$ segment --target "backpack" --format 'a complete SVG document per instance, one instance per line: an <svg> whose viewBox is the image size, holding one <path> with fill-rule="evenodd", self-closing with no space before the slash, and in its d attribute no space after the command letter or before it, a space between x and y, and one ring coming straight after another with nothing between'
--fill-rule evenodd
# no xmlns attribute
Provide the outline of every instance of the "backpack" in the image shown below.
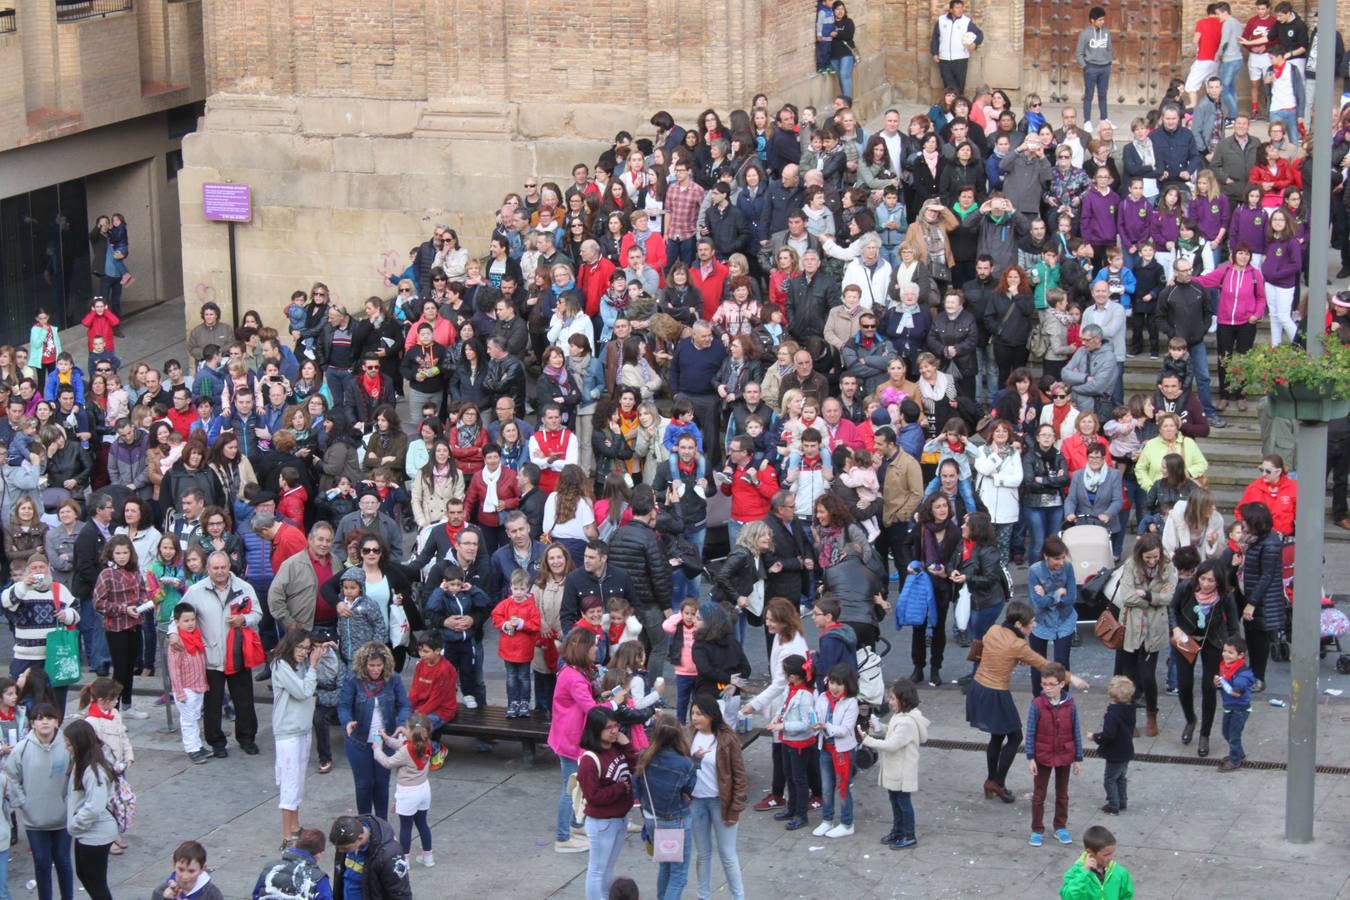
<svg viewBox="0 0 1350 900"><path fill-rule="evenodd" d="M573 817L575 821L584 821L586 802L578 777L578 773L573 773L568 776L567 791L571 799ZM594 760L597 770L597 774L601 774L601 766L598 756L590 751L584 751L578 761L578 765L587 758Z"/></svg>
<svg viewBox="0 0 1350 900"><path fill-rule="evenodd" d="M1043 322L1039 318L1032 328L1028 342L1030 358L1034 360L1043 360L1050 349L1050 342L1043 326Z"/></svg>
<svg viewBox="0 0 1350 900"><path fill-rule="evenodd" d="M312 900L316 897L319 884L324 878L324 873L314 861L287 851L283 855L281 860L269 866L260 877L254 895L261 900Z"/></svg>
<svg viewBox="0 0 1350 900"><path fill-rule="evenodd" d="M120 772L115 775L111 788L107 809L115 821L119 834L128 832L133 823L136 810L136 796L124 774Z"/></svg>
<svg viewBox="0 0 1350 900"><path fill-rule="evenodd" d="M858 699L874 707L880 707L885 701L885 685L882 658L873 647L861 647L857 652Z"/></svg>

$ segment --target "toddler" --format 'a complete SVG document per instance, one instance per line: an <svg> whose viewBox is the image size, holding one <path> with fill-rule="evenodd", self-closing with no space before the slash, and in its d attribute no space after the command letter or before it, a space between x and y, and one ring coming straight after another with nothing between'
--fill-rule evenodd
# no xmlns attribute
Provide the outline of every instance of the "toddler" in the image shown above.
<svg viewBox="0 0 1350 900"><path fill-rule="evenodd" d="M745 433L752 439L754 448L749 465L750 468L758 468L767 460L775 458L774 441L774 435L767 429L764 419L758 415L751 415L745 421Z"/></svg>
<svg viewBox="0 0 1350 900"><path fill-rule="evenodd" d="M1160 375L1175 374L1180 379L1183 391L1191 391L1194 385L1195 371L1185 338L1174 336L1168 340L1167 356L1163 361Z"/></svg>
<svg viewBox="0 0 1350 900"><path fill-rule="evenodd" d="M1133 415L1129 407L1121 405L1113 409L1112 419L1105 423L1104 430L1109 440L1109 451L1113 461L1122 473L1129 473L1140 452L1142 444L1138 431L1140 423Z"/></svg>
<svg viewBox="0 0 1350 900"><path fill-rule="evenodd" d="M203 747L201 729L203 702L207 688L204 639L197 626L195 609L190 604L179 602L172 609L173 620L176 624L181 646L168 645L166 660L174 702L180 718L180 735L184 751L194 764L204 764L213 753Z"/></svg>
<svg viewBox="0 0 1350 900"><path fill-rule="evenodd" d="M912 680L901 678L891 684L887 699L892 713L883 737L871 736L859 723L857 730L860 743L877 751L880 765L880 782L887 789L892 813L892 829L881 841L895 851L917 846L915 815L911 795L917 789L919 748L927 739L930 721L917 709L920 703L918 689Z"/></svg>
<svg viewBox="0 0 1350 900"><path fill-rule="evenodd" d="M284 310L288 323L289 330L294 333L301 333L305 330L307 322L307 312L305 304L307 297L306 292L297 290L292 295L289 303ZM317 359L314 350L314 337L302 337L299 346L300 356L311 359Z"/></svg>
<svg viewBox="0 0 1350 900"><path fill-rule="evenodd" d="M856 491L859 503L870 504L876 501L880 495L880 488L877 476L877 467L881 459L865 450L857 450L853 455L855 465L847 471L840 471L838 477L842 483ZM872 516L861 522L869 542L876 540L880 532L876 517Z"/></svg>
<svg viewBox="0 0 1350 900"><path fill-rule="evenodd" d="M685 435L693 436L700 454L705 452L701 431L695 420L693 405L685 395L677 394L673 399L671 419L663 435L662 444L668 452L675 454L679 439Z"/></svg>
<svg viewBox="0 0 1350 900"><path fill-rule="evenodd" d="M1032 800L1032 830L1028 844L1036 848L1043 845L1045 799L1051 774L1055 776L1055 806L1053 822L1056 838L1062 845L1073 843L1067 828L1069 804L1068 792L1070 771L1076 776L1081 775L1083 748L1078 712L1072 696L1064 694L1068 671L1061 663L1049 662L1041 670L1041 694L1034 699L1029 708L1025 738L1025 744L1029 768L1034 780ZM1067 739L1072 734L1072 745Z"/></svg>
<svg viewBox="0 0 1350 900"><path fill-rule="evenodd" d="M669 658L676 661L674 667L677 692L677 717L682 724L686 719L698 672L692 656L700 602L697 597L686 597L681 604L680 610L666 618L663 624L663 631L670 636L668 654Z"/></svg>
<svg viewBox="0 0 1350 900"><path fill-rule="evenodd" d="M607 602L608 612L602 621L607 629L608 640L611 650L617 649L620 645L638 640L642 632L642 624L633 613L631 606L623 596L613 596Z"/></svg>
<svg viewBox="0 0 1350 900"><path fill-rule="evenodd" d="M925 453L937 452L939 469L943 460L950 459L956 462L959 472L959 493L968 510L977 510L972 483L972 467L975 456L974 451L967 439L969 433L965 424L959 417L954 416L945 423L943 434L926 441L923 448ZM930 494L938 489L938 480L935 476L926 489L926 494Z"/></svg>
<svg viewBox="0 0 1350 900"><path fill-rule="evenodd" d="M98 363L103 362L110 363L115 373L122 368L122 362L115 353L107 348L106 338L102 335L95 335L90 338L90 352L86 371L92 374L95 370Z"/></svg>
<svg viewBox="0 0 1350 900"><path fill-rule="evenodd" d="M393 736L381 731L381 741L372 745L373 756L380 765L395 772L396 784L394 806L400 822L399 841L404 855L410 851L413 827L417 828L422 850L414 859L427 867L435 866L428 815L430 804L430 790L429 775L432 759L431 723L425 715L413 714L407 720L403 728L406 738ZM398 748L392 756L387 754L383 745Z"/></svg>
<svg viewBox="0 0 1350 900"><path fill-rule="evenodd" d="M529 572L516 568L511 577L511 593L497 605L492 612L493 625L499 630L498 655L504 661L507 683L506 718L524 718L530 716L531 671L535 642L542 628L540 611L530 590Z"/></svg>
<svg viewBox="0 0 1350 900"><path fill-rule="evenodd" d="M124 261L129 255L128 231L124 217L116 212L111 218L111 225L107 235L107 246L104 271L108 274L120 276L121 284L126 287L134 283L135 278L129 271Z"/></svg>
<svg viewBox="0 0 1350 900"><path fill-rule="evenodd" d="M1245 761L1245 752L1242 745L1242 733L1251 711L1252 687L1256 678L1246 659L1247 642L1241 637L1229 637L1224 642L1218 676L1214 677L1214 683L1223 693L1223 714L1222 733L1229 746L1229 752L1218 768L1220 772L1232 772L1242 767Z"/></svg>
<svg viewBox="0 0 1350 900"><path fill-rule="evenodd" d="M475 635L475 623L485 616L490 608L490 600L481 589L466 583L463 570L457 565L445 565L440 583L427 600L426 609L428 622L439 623L444 644L444 654L460 675L465 709L473 710L486 703L486 688L482 681L481 645Z"/></svg>
<svg viewBox="0 0 1350 900"><path fill-rule="evenodd" d="M1122 251L1114 246L1106 252L1107 266L1097 273L1093 281L1103 281L1108 283L1110 299L1119 303L1128 312L1132 306L1132 301L1136 285L1133 272L1124 267Z"/></svg>
<svg viewBox="0 0 1350 900"><path fill-rule="evenodd" d="M1105 761L1104 785L1106 800L1100 811L1114 815L1127 809L1127 769L1134 755L1133 738L1136 734L1136 712L1133 702L1135 686L1132 680L1124 676L1114 676L1109 683L1107 693L1110 702L1104 716L1102 730L1090 736L1097 745L1099 754Z"/></svg>

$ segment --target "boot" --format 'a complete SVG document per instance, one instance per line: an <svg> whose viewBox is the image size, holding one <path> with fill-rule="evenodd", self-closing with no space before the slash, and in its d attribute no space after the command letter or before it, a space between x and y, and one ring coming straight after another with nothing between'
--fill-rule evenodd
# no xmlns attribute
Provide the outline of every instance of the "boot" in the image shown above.
<svg viewBox="0 0 1350 900"><path fill-rule="evenodd" d="M1157 721L1157 711L1151 711L1147 713L1146 735L1150 737L1154 737L1158 736L1159 732Z"/></svg>

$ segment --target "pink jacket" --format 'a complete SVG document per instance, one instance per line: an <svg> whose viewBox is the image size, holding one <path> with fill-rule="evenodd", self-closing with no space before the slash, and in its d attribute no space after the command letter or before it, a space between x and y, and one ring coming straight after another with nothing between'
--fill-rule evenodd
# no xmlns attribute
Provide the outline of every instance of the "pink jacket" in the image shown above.
<svg viewBox="0 0 1350 900"><path fill-rule="evenodd" d="M1256 268L1250 265L1241 270L1225 262L1212 271L1193 278L1193 282L1205 288L1221 288L1217 312L1218 323L1225 325L1247 324L1252 316L1259 318L1264 314L1266 307L1264 278Z"/></svg>
<svg viewBox="0 0 1350 900"><path fill-rule="evenodd" d="M548 745L559 757L574 760L579 759L582 752L579 743L588 711L599 703L593 697L590 685L585 675L573 667L564 665L559 672L553 698L552 718L549 732Z"/></svg>

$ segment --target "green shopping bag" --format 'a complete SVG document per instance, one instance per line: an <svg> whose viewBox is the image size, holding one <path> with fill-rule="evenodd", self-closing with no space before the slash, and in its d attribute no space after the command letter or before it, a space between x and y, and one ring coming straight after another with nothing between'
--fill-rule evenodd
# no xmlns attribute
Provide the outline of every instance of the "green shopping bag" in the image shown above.
<svg viewBox="0 0 1350 900"><path fill-rule="evenodd" d="M46 651L45 670L53 687L66 687L78 682L81 676L79 641L78 629L73 628L61 628L49 632L46 638Z"/></svg>

